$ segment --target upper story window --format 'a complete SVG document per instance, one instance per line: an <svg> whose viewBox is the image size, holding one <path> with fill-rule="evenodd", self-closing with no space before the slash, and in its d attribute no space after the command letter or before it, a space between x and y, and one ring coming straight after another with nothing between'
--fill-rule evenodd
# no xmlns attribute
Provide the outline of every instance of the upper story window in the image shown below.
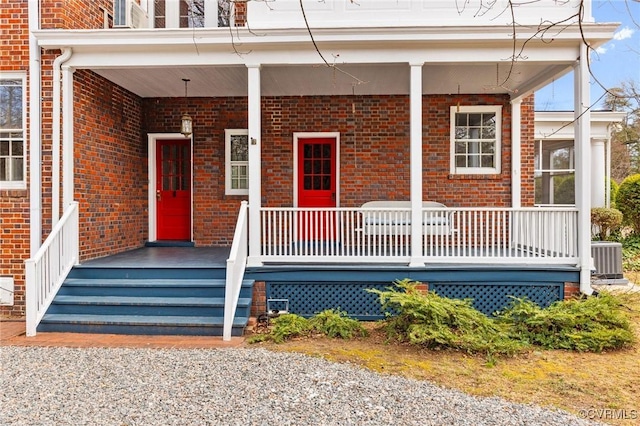
<svg viewBox="0 0 640 426"><path fill-rule="evenodd" d="M501 118L502 106L452 106L451 111L451 128L450 132L451 144L451 161L450 166L452 174L500 174Z"/></svg>
<svg viewBox="0 0 640 426"><path fill-rule="evenodd" d="M537 140L535 146L535 163L534 167L535 187L535 204L540 205L575 205L575 177L574 154L574 140Z"/></svg>
<svg viewBox="0 0 640 426"><path fill-rule="evenodd" d="M228 195L247 195L249 186L248 171L248 129L225 129L225 193Z"/></svg>
<svg viewBox="0 0 640 426"><path fill-rule="evenodd" d="M22 73L4 73L0 81L0 189L26 189L26 157L25 153L26 117L26 75Z"/></svg>
<svg viewBox="0 0 640 426"><path fill-rule="evenodd" d="M153 0L153 24L155 28L194 28L227 27L230 25L230 16L232 8L232 0Z"/></svg>

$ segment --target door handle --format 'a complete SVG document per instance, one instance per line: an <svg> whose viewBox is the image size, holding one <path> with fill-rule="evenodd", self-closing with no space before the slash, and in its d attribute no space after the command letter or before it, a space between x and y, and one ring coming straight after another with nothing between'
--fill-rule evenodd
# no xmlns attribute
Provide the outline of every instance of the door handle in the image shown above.
<svg viewBox="0 0 640 426"><path fill-rule="evenodd" d="M334 193L331 194L331 198L334 202L336 198L336 194Z"/></svg>
<svg viewBox="0 0 640 426"><path fill-rule="evenodd" d="M161 192L162 191L158 190L157 189L156 194L157 201L160 201L161 199Z"/></svg>

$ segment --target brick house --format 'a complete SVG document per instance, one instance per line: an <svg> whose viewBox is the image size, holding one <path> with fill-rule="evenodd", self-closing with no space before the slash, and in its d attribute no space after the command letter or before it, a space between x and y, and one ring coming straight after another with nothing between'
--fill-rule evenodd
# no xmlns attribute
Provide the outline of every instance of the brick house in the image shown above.
<svg viewBox="0 0 640 426"><path fill-rule="evenodd" d="M4 283L13 286L13 306L1 306L3 314L22 315L31 309L32 334L73 266L148 246L232 247L225 268L227 329L231 325L243 280L256 281L255 293L289 301L330 298L335 292L348 291L350 300L363 298L361 288L407 276L425 282L432 290L461 297L502 298L543 287L557 299L577 290L590 294L590 184L589 101L587 51L609 41L617 25L593 23L590 1L557 4L550 0L514 7L515 27L506 1L480 12L474 1L462 9L447 2L387 1L354 3L345 0L307 1L302 10L298 1L253 2L216 0L90 0L68 3L46 0L7 0L0 7L3 26L0 111L2 243L0 271ZM533 91L571 70L575 70L576 115L575 128L576 206L538 205L536 199ZM314 296L304 292L310 282L328 284ZM360 284L356 291L342 288L354 280ZM563 22L546 29L540 22Z"/></svg>

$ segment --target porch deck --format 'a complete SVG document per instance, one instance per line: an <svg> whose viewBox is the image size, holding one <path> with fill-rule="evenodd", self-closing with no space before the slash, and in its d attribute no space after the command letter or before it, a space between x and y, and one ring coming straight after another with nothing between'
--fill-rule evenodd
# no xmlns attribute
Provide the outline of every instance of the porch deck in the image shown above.
<svg viewBox="0 0 640 426"><path fill-rule="evenodd" d="M564 283L579 281L579 269L573 265L559 264L484 262L463 262L459 263L429 263L419 267L411 267L404 263L343 263L321 262L266 263L259 267L247 267L243 279L265 283L257 286L253 296L252 316L266 311L266 299L288 299L290 311L308 316L325 309L340 308L358 319L373 320L382 318L379 304L375 295L363 291L368 288L387 288L395 280L407 278L427 284L429 289L448 297L473 299L476 307L489 315L510 301L509 296L526 297L544 305L564 297ZM145 247L85 262L79 267L92 269L129 268L139 270L133 274L148 269L198 270L213 272L217 276L224 277L226 262L230 251L229 247Z"/></svg>
<svg viewBox="0 0 640 426"><path fill-rule="evenodd" d="M160 268L225 268L230 251L230 247L144 247L125 251L116 254L86 261L81 263L80 267L117 267Z"/></svg>

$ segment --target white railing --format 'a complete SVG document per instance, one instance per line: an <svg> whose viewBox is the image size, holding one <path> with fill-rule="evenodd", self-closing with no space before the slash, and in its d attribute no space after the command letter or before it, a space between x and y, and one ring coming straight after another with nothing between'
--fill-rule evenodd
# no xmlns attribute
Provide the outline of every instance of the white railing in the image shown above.
<svg viewBox="0 0 640 426"><path fill-rule="evenodd" d="M577 209L568 208L423 208L421 229L423 245L418 252L425 262L465 263L486 261L503 262L561 263L568 264L578 262L577 236ZM261 208L261 257L264 262L382 262L403 263L411 261L411 211L407 208L282 208Z"/></svg>
<svg viewBox="0 0 640 426"><path fill-rule="evenodd" d="M78 203L74 202L68 207L60 220L55 226L48 237L35 255L26 261L26 336L35 336L38 325L73 266L79 263L79 214Z"/></svg>
<svg viewBox="0 0 640 426"><path fill-rule="evenodd" d="M242 201L235 230L229 257L227 261L226 275L225 299L223 333L223 340L227 341L231 339L232 328L244 276L248 253L248 224L247 217L248 205L247 201Z"/></svg>
<svg viewBox="0 0 640 426"><path fill-rule="evenodd" d="M428 226L424 225L424 256L430 261L445 261L450 262L454 259L460 259L466 262L493 260L505 262L575 263L578 259L577 230L577 210L573 208L522 208L518 209L508 208L460 208L456 209L439 210L433 209L423 212L423 223L433 222L432 215L441 221L446 214L448 227L445 231L429 232Z"/></svg>

